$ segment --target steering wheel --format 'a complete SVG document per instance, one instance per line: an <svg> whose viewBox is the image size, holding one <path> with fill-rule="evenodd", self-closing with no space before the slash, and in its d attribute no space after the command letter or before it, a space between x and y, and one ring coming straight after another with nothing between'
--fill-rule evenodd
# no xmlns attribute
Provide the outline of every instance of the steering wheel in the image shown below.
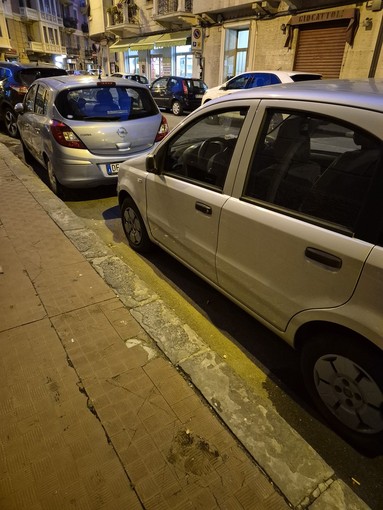
<svg viewBox="0 0 383 510"><path fill-rule="evenodd" d="M224 150L226 146L226 140L221 137L212 137L202 142L199 148L198 153L198 160L204 159L205 160L209 160L211 156Z"/></svg>

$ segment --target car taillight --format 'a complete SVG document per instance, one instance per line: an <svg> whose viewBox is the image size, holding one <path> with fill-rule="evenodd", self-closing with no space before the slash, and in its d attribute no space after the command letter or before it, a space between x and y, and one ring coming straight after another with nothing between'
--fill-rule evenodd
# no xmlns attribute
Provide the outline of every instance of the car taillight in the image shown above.
<svg viewBox="0 0 383 510"><path fill-rule="evenodd" d="M185 80L182 80L183 93L186 95L188 94L188 89L187 84Z"/></svg>
<svg viewBox="0 0 383 510"><path fill-rule="evenodd" d="M22 86L11 85L10 88L16 91L17 93L22 94L26 94L28 90L28 87L24 86L20 85Z"/></svg>
<svg viewBox="0 0 383 510"><path fill-rule="evenodd" d="M162 118L160 126L155 139L155 142L158 142L162 140L169 132L169 127L166 119L163 115Z"/></svg>
<svg viewBox="0 0 383 510"><path fill-rule="evenodd" d="M52 120L50 123L50 128L53 136L56 141L61 145L66 147L84 149L86 148L82 142L75 134L70 127L60 121Z"/></svg>

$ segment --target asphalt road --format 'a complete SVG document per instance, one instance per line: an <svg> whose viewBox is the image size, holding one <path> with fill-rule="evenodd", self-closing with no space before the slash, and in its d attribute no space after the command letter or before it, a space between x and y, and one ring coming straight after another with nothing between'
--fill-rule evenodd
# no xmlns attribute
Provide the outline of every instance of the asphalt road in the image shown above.
<svg viewBox="0 0 383 510"><path fill-rule="evenodd" d="M334 470L338 477L351 486L355 492L374 510L383 510L383 457L368 458L356 451L328 428L313 408L303 386L300 374L298 357L294 351L255 320L161 250L156 250L147 257L140 256L129 249L123 233L114 189L101 189L75 192L66 203L95 232L150 286L156 291L169 306L215 350L224 356L241 377L261 394L269 399L279 413L322 457ZM22 159L20 143L0 133L0 140ZM184 118L166 114L171 128ZM42 169L34 164L33 169L43 178Z"/></svg>

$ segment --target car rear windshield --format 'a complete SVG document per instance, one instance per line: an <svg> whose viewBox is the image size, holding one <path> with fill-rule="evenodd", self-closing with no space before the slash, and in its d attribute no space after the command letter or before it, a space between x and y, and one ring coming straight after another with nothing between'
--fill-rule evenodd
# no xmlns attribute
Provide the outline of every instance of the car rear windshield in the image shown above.
<svg viewBox="0 0 383 510"><path fill-rule="evenodd" d="M60 76L68 74L65 70L57 68L41 68L35 67L37 68L31 68L25 69L18 71L18 81L24 85L24 86L29 87L36 79L45 77L54 76Z"/></svg>
<svg viewBox="0 0 383 510"><path fill-rule="evenodd" d="M202 93L206 91L207 90L207 86L202 80L194 79L186 79L185 81L187 82L188 88L191 91L195 93Z"/></svg>
<svg viewBox="0 0 383 510"><path fill-rule="evenodd" d="M150 92L145 88L138 88L127 86L95 86L91 87L80 87L62 91L57 97L55 101L56 107L61 115L66 118L76 120L106 120L104 121L135 119L142 118L158 114L158 109L151 96Z"/></svg>
<svg viewBox="0 0 383 510"><path fill-rule="evenodd" d="M306 81L311 80L318 80L322 78L321 75L309 74L295 74L297 75L292 75L291 78L294 82Z"/></svg>

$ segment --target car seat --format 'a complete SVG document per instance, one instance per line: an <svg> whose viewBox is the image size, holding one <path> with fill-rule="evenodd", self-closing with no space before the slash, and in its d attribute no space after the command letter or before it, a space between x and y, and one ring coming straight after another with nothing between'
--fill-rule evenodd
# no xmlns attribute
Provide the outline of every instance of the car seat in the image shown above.
<svg viewBox="0 0 383 510"><path fill-rule="evenodd" d="M98 90L96 95L97 103L92 111L99 113L107 113L111 110L117 110L119 109L118 105L114 102L113 97L110 91L105 88L101 88L103 89Z"/></svg>

